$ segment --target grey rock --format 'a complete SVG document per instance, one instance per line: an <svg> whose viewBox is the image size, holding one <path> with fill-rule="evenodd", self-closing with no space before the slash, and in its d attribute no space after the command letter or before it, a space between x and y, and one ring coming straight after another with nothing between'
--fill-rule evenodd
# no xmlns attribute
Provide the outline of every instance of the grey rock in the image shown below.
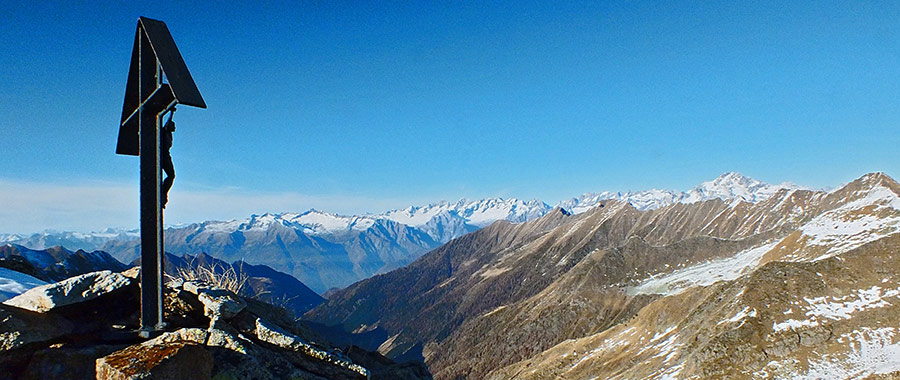
<svg viewBox="0 0 900 380"><path fill-rule="evenodd" d="M195 295L199 295L201 289L207 289L207 287L200 283L195 281L186 281L182 283L182 288L186 291Z"/></svg>
<svg viewBox="0 0 900 380"><path fill-rule="evenodd" d="M141 344L149 346L152 345L161 345L169 343L182 342L188 342L205 345L209 335L206 330L199 328L182 328L173 332L167 332L153 339L147 341Z"/></svg>
<svg viewBox="0 0 900 380"><path fill-rule="evenodd" d="M302 339L260 319L256 319L256 330L257 338L264 342L299 353L312 358L319 362L327 363L332 365L331 367L323 366L318 366L311 372L328 372L323 374L332 376L368 378L369 375L368 370L354 363L344 356L318 348L306 342Z"/></svg>
<svg viewBox="0 0 900 380"><path fill-rule="evenodd" d="M210 329L208 332L207 346L214 347L222 347L238 353L245 354L249 353L242 340L245 341L240 334L236 334L231 332L219 329Z"/></svg>
<svg viewBox="0 0 900 380"><path fill-rule="evenodd" d="M33 312L10 306L0 304L0 353L15 349L31 343L50 341L61 337L71 332L73 326L69 321L61 317Z"/></svg>
<svg viewBox="0 0 900 380"><path fill-rule="evenodd" d="M37 312L45 312L58 307L87 301L128 286L132 283L132 279L117 273L106 270L77 276L55 283L33 288L20 295L3 302L6 304Z"/></svg>
<svg viewBox="0 0 900 380"><path fill-rule="evenodd" d="M238 296L232 292L227 290L209 286L203 282L195 281L186 281L181 284L181 289L188 293L196 295L198 300L204 305L204 314L214 322L218 318L227 319L231 319L246 307L246 303Z"/></svg>
<svg viewBox="0 0 900 380"><path fill-rule="evenodd" d="M221 318L224 319L229 319L233 317L246 307L246 303L233 293L222 289L209 288L209 289L199 289L198 299L204 306L204 314L211 319Z"/></svg>
<svg viewBox="0 0 900 380"><path fill-rule="evenodd" d="M178 291L183 289L183 286L185 282L183 279L179 278L173 278L166 282L166 286L174 290Z"/></svg>

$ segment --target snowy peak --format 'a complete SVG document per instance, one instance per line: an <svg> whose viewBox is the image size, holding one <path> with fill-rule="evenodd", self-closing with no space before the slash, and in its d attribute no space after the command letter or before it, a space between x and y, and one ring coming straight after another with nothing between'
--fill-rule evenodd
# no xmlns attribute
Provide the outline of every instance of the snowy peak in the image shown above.
<svg viewBox="0 0 900 380"><path fill-rule="evenodd" d="M863 245L900 232L900 188L894 180L882 173L868 174L829 194L824 201L825 211L800 227L799 232L783 240L769 256L768 260L797 261L818 261L857 248Z"/></svg>
<svg viewBox="0 0 900 380"><path fill-rule="evenodd" d="M400 210L392 210L384 213L379 216L404 224L416 227L422 227L438 216L445 215L455 216L464 220L466 224L482 227L501 219L513 222L521 222L542 216L552 209L549 205L538 200L524 201L514 198L509 199L495 198L488 198L474 201L462 199L454 203L450 203L445 201L420 207L413 206Z"/></svg>
<svg viewBox="0 0 900 380"><path fill-rule="evenodd" d="M587 211L596 207L603 203L603 201L614 200L629 203L638 210L647 210L659 208L675 203L683 198L683 193L667 190L652 189L650 190L635 192L617 192L587 193L581 196L558 203L558 207L568 210L574 214L578 214Z"/></svg>
<svg viewBox="0 0 900 380"><path fill-rule="evenodd" d="M204 228L210 231L226 232L231 231L256 232L266 231L275 226L281 226L293 229L297 229L307 234L312 235L340 234L366 230L372 227L379 219L366 216L343 216L312 209L303 213L289 213L277 214L267 213L260 215L253 214L249 218L242 221L235 220L223 222L204 222Z"/></svg>
<svg viewBox="0 0 900 380"><path fill-rule="evenodd" d="M411 206L407 208L399 210L391 210L379 215L399 223L411 226L421 226L427 224L430 220L443 213L447 213L456 207L445 201L434 204L430 204L426 206Z"/></svg>
<svg viewBox="0 0 900 380"><path fill-rule="evenodd" d="M853 196L851 194L861 194L866 193L872 189L883 188L888 190L899 196L900 194L900 185L894 179L882 172L875 172L867 174L832 192L832 194L843 193L845 197Z"/></svg>
<svg viewBox="0 0 900 380"><path fill-rule="evenodd" d="M767 199L781 189L799 189L799 187L790 183L785 183L777 185L772 185L747 177L735 172L729 172L723 174L714 180L705 182L687 192L680 202L685 203L692 203L717 198L726 201L738 199L749 202L754 203Z"/></svg>
<svg viewBox="0 0 900 380"><path fill-rule="evenodd" d="M357 231L365 231L374 226L379 219L365 216L345 216L313 210L308 211L308 212L294 216L288 219L291 225L297 226L303 228L304 232L313 235L347 233Z"/></svg>
<svg viewBox="0 0 900 380"><path fill-rule="evenodd" d="M513 222L522 222L542 216L552 209L550 206L538 200L524 201L514 198L506 200L499 198L489 198L483 200L472 202L463 203L462 201L458 203L459 207L455 211L467 220L469 224L482 227L501 219Z"/></svg>
<svg viewBox="0 0 900 380"><path fill-rule="evenodd" d="M651 210L667 206L676 203L684 203L689 204L714 199L720 199L724 201L742 200L747 202L756 203L769 198L782 189L794 190L803 188L790 183L784 183L777 185L768 184L742 175L736 172L727 172L711 181L704 182L690 190L686 192L667 190L654 189L636 192L617 192L587 193L579 197L560 202L558 206L577 214L592 209L607 200L615 200L629 203L639 210Z"/></svg>
<svg viewBox="0 0 900 380"><path fill-rule="evenodd" d="M523 222L541 217L551 211L552 207L541 201L537 200L524 201L514 198L509 199L497 198L488 198L474 201L466 199L462 199L454 203L444 201L420 207L413 206L400 210L394 210L388 211L377 216L420 229L436 241L445 242L500 220L505 220L515 223Z"/></svg>

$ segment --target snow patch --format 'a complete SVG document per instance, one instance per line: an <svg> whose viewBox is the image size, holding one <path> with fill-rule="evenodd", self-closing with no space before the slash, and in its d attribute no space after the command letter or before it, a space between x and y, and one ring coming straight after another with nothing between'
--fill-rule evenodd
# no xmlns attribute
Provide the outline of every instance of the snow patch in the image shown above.
<svg viewBox="0 0 900 380"><path fill-rule="evenodd" d="M47 283L32 276L15 271L0 267L0 302L19 295L32 288L43 285L46 285Z"/></svg>
<svg viewBox="0 0 900 380"><path fill-rule="evenodd" d="M755 269L763 255L774 247L778 242L773 242L739 252L731 257L709 261L705 263L697 264L687 268L680 269L656 278L652 277L639 285L627 290L629 295L644 294L654 294L675 295L695 286L707 286L719 281L726 281L733 280Z"/></svg>
<svg viewBox="0 0 900 380"><path fill-rule="evenodd" d="M842 206L819 215L800 228L804 236L808 237L807 244L814 246L825 246L829 248L820 256L812 259L812 261L821 260L858 247L892 234L900 232L900 197L890 189L879 186L867 192L864 197L852 201Z"/></svg>
<svg viewBox="0 0 900 380"><path fill-rule="evenodd" d="M821 360L810 360L808 373L795 377L801 379L835 379L864 378L869 376L886 374L896 371L900 371L900 342L894 341L897 329L889 327L876 329L864 328L840 336L839 341L848 343L850 351L843 353L824 355Z"/></svg>
<svg viewBox="0 0 900 380"><path fill-rule="evenodd" d="M743 326L743 319L749 317L756 317L757 313L756 309L752 309L748 306L743 309L730 318L719 322L717 326L722 324L729 323L735 323L740 321Z"/></svg>
<svg viewBox="0 0 900 380"><path fill-rule="evenodd" d="M636 331L635 327L629 327L629 328L618 333L613 337L609 339L605 339L601 345L588 352L572 365L570 369L574 369L580 365L585 361L600 355L601 352L608 350L616 349L617 350L625 347L631 344L632 340L631 338L635 335Z"/></svg>
<svg viewBox="0 0 900 380"><path fill-rule="evenodd" d="M853 294L837 298L829 297L804 298L807 304L806 306L801 306L801 311L805 310L806 320L789 319L779 323L773 323L773 331L777 332L804 327L814 327L820 325L825 319L842 320L851 318L854 313L867 310L886 307L892 305L883 298L891 297L900 299L900 288L884 290L876 285L868 289L859 289Z"/></svg>

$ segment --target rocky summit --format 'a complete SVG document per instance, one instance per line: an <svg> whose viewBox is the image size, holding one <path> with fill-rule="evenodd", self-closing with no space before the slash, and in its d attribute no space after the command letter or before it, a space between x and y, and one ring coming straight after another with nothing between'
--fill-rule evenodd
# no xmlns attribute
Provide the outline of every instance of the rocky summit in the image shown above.
<svg viewBox="0 0 900 380"><path fill-rule="evenodd" d="M0 379L317 379L429 379L430 375L422 364L398 364L378 354L352 346L339 349L327 342L315 331L294 321L285 310L255 299L243 297L207 283L192 281L170 281L165 288L165 328L150 339L141 339L138 334L139 267L121 273L109 271L94 272L35 287L0 304Z"/></svg>

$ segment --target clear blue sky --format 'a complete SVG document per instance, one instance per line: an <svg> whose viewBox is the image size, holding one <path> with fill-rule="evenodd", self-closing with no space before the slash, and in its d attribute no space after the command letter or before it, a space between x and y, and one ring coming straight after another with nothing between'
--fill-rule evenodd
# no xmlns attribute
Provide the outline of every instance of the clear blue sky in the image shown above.
<svg viewBox="0 0 900 380"><path fill-rule="evenodd" d="M141 15L166 21L209 107L205 110L181 108L173 153L178 174L166 220L173 223L244 217L250 213L300 211L313 207L340 213L374 212L432 201L493 196L535 198L551 203L589 191L665 188L684 190L731 170L771 183L789 181L812 187L836 186L873 170L900 176L900 6L895 2L683 2L673 1L577 2L343 2L335 1L216 3L36 1L0 3L0 116L0 232L31 232L45 228L85 230L137 226L137 158L113 153L136 20Z"/></svg>

